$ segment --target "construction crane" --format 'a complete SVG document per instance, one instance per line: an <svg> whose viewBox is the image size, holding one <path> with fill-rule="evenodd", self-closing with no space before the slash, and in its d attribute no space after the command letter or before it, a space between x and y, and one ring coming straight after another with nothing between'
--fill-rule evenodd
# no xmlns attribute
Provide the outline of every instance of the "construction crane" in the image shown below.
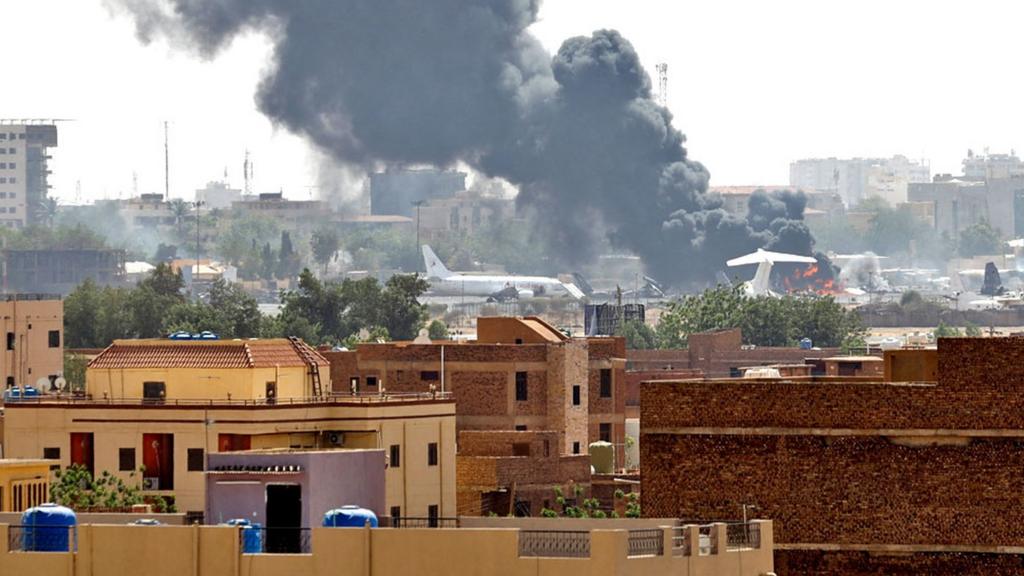
<svg viewBox="0 0 1024 576"><path fill-rule="evenodd" d="M658 74L658 87L657 102L660 106L667 107L668 103L668 63L660 63L655 66Z"/></svg>

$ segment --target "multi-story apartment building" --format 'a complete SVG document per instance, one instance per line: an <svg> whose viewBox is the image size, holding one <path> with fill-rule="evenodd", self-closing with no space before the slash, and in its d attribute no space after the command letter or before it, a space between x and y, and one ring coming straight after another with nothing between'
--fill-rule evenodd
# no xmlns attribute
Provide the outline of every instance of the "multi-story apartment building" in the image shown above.
<svg viewBox="0 0 1024 576"><path fill-rule="evenodd" d="M321 449L370 448L386 450L390 460L386 475L386 509L395 516L453 516L455 512L455 407L450 397L439 394L395 394L337 398L319 387L329 383L329 362L301 341L284 339L213 341L152 340L117 341L92 360L87 369L85 397L45 397L37 401L8 403L4 420L5 456L17 458L50 458L66 466L77 463L96 473L106 471L142 485L145 495L172 498L179 510L201 514L205 507L206 453L269 448Z"/></svg>
<svg viewBox="0 0 1024 576"><path fill-rule="evenodd" d="M63 303L59 296L40 294L10 294L0 296L0 331L4 338L3 354L0 360L0 375L3 379L4 390L30 386L42 388L41 392L49 392L63 372Z"/></svg>
<svg viewBox="0 0 1024 576"><path fill-rule="evenodd" d="M893 205L907 201L908 184L930 181L930 168L927 163L913 161L903 156L898 155L891 158L863 158L843 159L835 158L801 159L790 164L790 185L809 191L838 193L849 208L873 196L880 197Z"/></svg>
<svg viewBox="0 0 1024 576"><path fill-rule="evenodd" d="M39 217L42 201L46 199L49 191L48 176L49 148L57 146L57 127L47 121L0 120L0 226L19 228L35 222Z"/></svg>
<svg viewBox="0 0 1024 576"><path fill-rule="evenodd" d="M625 346L622 338L570 338L538 318L478 318L478 339L472 342L394 343L361 345L356 351L324 353L332 362L332 383L336 393L451 391L456 401L459 441L458 474L460 514L478 515L487 513L536 515L553 500L552 487L574 484L589 489L590 477L589 443L604 440L616 447L618 467L622 467L625 441Z"/></svg>

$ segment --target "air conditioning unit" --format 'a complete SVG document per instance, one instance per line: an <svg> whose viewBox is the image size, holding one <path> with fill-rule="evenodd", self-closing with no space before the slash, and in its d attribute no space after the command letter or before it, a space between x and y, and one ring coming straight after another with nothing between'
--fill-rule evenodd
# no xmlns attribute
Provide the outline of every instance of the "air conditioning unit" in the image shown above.
<svg viewBox="0 0 1024 576"><path fill-rule="evenodd" d="M344 434L341 432L328 432L325 437L326 443L330 446L340 447L344 445Z"/></svg>
<svg viewBox="0 0 1024 576"><path fill-rule="evenodd" d="M160 489L159 486L159 477L143 477L142 489L145 490L155 491Z"/></svg>

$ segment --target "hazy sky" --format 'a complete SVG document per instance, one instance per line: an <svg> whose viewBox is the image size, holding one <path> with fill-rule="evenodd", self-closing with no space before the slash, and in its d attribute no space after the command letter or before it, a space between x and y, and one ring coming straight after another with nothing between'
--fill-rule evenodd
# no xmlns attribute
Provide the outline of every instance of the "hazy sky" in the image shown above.
<svg viewBox="0 0 1024 576"><path fill-rule="evenodd" d="M677 126L687 134L691 156L709 166L713 185L787 183L790 160L815 156L883 156L898 154L931 160L933 172L956 172L967 148L1005 152L1024 143L1018 35L1024 4L1018 1L868 0L546 0L535 32L551 52L566 38L606 27L618 29L633 42L650 74L658 61L669 64L669 103ZM127 18L112 18L99 0L2 0L5 54L0 67L0 118L72 118L60 127L60 146L54 153L54 194L64 203L132 195L134 172L140 193L163 190L163 120L171 122L171 195L192 198L193 190L227 172L230 182L240 187L244 152L249 149L255 162L256 191L284 190L288 197L303 198L313 193L316 157L300 139L274 127L256 111L252 97L270 46L260 37L245 37L210 63L160 44L140 45Z"/></svg>

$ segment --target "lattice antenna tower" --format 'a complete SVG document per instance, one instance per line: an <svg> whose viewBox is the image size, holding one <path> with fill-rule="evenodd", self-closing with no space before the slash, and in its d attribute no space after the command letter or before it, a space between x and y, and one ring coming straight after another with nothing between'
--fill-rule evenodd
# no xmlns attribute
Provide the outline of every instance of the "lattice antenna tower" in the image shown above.
<svg viewBox="0 0 1024 576"><path fill-rule="evenodd" d="M668 63L660 63L655 66L658 74L658 89L657 100L658 104L666 108L668 104Z"/></svg>

